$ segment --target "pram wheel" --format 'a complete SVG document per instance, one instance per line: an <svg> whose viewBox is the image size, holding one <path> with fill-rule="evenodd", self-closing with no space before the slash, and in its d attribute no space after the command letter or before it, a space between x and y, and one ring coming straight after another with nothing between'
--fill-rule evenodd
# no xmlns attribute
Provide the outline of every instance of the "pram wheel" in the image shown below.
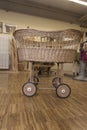
<svg viewBox="0 0 87 130"><path fill-rule="evenodd" d="M63 98L67 98L71 93L71 87L70 89L69 85L63 83L59 85L56 89L56 93L58 97Z"/></svg>
<svg viewBox="0 0 87 130"><path fill-rule="evenodd" d="M38 85L39 80L38 77L34 76L33 78L33 82L31 83L35 83L33 84ZM28 82L31 82L29 78Z"/></svg>
<svg viewBox="0 0 87 130"><path fill-rule="evenodd" d="M24 84L22 88L22 91L24 95L30 97L35 95L37 90L37 87L35 86L36 85L30 82L28 82Z"/></svg>
<svg viewBox="0 0 87 130"><path fill-rule="evenodd" d="M35 83L33 84L38 85L39 80L38 77L34 76L34 80L33 78L34 82Z"/></svg>
<svg viewBox="0 0 87 130"><path fill-rule="evenodd" d="M61 82L61 78L56 77L52 80L52 84L56 89L58 86Z"/></svg>

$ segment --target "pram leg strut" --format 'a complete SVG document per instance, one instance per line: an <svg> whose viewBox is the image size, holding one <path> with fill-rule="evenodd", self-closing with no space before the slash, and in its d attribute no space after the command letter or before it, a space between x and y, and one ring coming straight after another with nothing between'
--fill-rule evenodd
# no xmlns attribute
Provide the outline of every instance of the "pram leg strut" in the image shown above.
<svg viewBox="0 0 87 130"><path fill-rule="evenodd" d="M52 80L56 81L54 83L56 84L54 85L56 89L56 95L61 98L67 98L71 93L71 88L69 87L70 86L64 83L63 82L63 63L60 63L61 64L60 69L59 71L59 62L58 64L57 62L58 70L57 68L59 77L57 77Z"/></svg>
<svg viewBox="0 0 87 130"><path fill-rule="evenodd" d="M55 88L51 88L56 91L56 95L61 98L66 98L70 95L71 91L71 87L70 89L69 85L63 83L63 70L62 72L63 68L63 64L61 62L60 71L59 68L59 63L57 64L58 70L57 68L58 74L57 72L57 77L56 77L52 80L52 84L54 87ZM34 69L33 62L29 62L30 77L29 81L23 85L22 90L24 95L28 96L29 97L34 96L36 94L37 90L37 86L39 81L37 77L34 76ZM50 88L39 88L42 89L52 89Z"/></svg>
<svg viewBox="0 0 87 130"><path fill-rule="evenodd" d="M34 82L35 79L33 75L33 64L34 63L30 62L29 63L30 77L28 82L27 82L23 85L22 90L24 95L30 97L35 95L37 90L36 84Z"/></svg>

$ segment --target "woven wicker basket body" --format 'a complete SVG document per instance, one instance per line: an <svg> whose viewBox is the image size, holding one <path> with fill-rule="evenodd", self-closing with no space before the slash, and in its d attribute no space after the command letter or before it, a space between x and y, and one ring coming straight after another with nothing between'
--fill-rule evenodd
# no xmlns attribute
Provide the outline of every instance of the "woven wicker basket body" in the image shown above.
<svg viewBox="0 0 87 130"><path fill-rule="evenodd" d="M75 54L75 50L69 49L57 49L43 48L19 48L18 51L19 61L28 61L43 62L59 62L64 63L65 61L65 63L69 62L67 63L73 62Z"/></svg>
<svg viewBox="0 0 87 130"><path fill-rule="evenodd" d="M75 57L75 53L81 39L81 35L82 35L80 31L72 29L70 29L62 31L42 31L31 29L22 29L14 32L14 35L16 42L18 53L18 57L19 61L27 61L44 62L53 62L68 63L73 62Z"/></svg>

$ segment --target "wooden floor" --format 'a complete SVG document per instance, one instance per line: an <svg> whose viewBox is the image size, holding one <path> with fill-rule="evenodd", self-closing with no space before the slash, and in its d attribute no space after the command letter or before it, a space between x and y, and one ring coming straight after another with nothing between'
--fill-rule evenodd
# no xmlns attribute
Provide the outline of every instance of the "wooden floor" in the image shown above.
<svg viewBox="0 0 87 130"><path fill-rule="evenodd" d="M64 77L64 82L70 85L72 90L71 96L69 98L65 99L61 99L57 97L55 91L53 90L38 90L36 96L29 98L23 95L21 89L21 85L28 80L28 74L23 72L19 73L10 73L0 72L0 130L87 130L87 82L76 81L71 79L72 78ZM45 83L47 82L51 82L52 77L41 77L40 80L44 82L43 83L38 85L41 87L45 87L52 86L51 83L47 84Z"/></svg>

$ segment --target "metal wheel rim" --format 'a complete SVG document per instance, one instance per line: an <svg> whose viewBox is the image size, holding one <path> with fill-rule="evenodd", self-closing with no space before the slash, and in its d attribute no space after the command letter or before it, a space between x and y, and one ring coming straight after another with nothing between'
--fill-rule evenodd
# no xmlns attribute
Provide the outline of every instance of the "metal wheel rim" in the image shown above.
<svg viewBox="0 0 87 130"><path fill-rule="evenodd" d="M35 95L36 91L36 86L32 83L26 83L25 85L24 83L23 90L24 95L28 96L32 96Z"/></svg>
<svg viewBox="0 0 87 130"><path fill-rule="evenodd" d="M34 77L34 82L37 86L39 81L38 77Z"/></svg>
<svg viewBox="0 0 87 130"><path fill-rule="evenodd" d="M52 82L53 85L56 89L60 83L59 78L57 77L53 79Z"/></svg>
<svg viewBox="0 0 87 130"><path fill-rule="evenodd" d="M66 84L61 84L61 86L60 84L56 90L57 96L61 98L65 98L69 96L71 92L71 91L70 87Z"/></svg>
<svg viewBox="0 0 87 130"><path fill-rule="evenodd" d="M35 83L33 84L38 85L39 80L38 77L34 76L33 79L32 83ZM28 82L31 82L29 78Z"/></svg>

